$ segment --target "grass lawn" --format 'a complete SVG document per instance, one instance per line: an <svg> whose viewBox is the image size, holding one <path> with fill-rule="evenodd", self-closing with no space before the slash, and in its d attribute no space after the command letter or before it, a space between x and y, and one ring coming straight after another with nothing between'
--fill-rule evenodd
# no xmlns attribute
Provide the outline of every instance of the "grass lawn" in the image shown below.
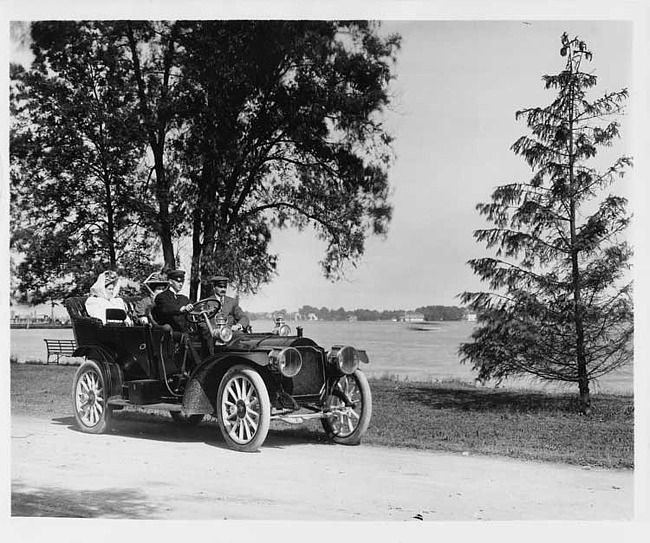
<svg viewBox="0 0 650 543"><path fill-rule="evenodd" d="M634 459L634 404L632 396L597 394L592 396L593 414L588 417L577 415L577 394L559 394L530 391L479 388L461 383L421 383L374 379L370 383L373 396L373 417L363 444L440 451L507 456L513 458L615 468L632 468ZM11 364L11 412L48 417L71 415L70 398L71 384L77 367ZM272 425L272 431L321 440L325 438L317 420L301 426ZM120 416L137 416L134 412Z"/></svg>
<svg viewBox="0 0 650 543"><path fill-rule="evenodd" d="M579 415L577 394L556 394L526 391L484 389L458 383L436 383L432 384L372 381L373 401L373 423L366 442L392 446L401 446L450 451L466 451L472 454L492 454L527 459L621 468L633 468L634 452L633 396L593 395L593 414L589 417Z"/></svg>

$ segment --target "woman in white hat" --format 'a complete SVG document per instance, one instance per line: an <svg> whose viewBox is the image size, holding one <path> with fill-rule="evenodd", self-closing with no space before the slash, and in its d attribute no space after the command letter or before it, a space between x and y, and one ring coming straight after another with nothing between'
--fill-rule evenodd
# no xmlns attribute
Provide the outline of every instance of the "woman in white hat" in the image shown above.
<svg viewBox="0 0 650 543"><path fill-rule="evenodd" d="M90 295L85 303L86 310L89 316L99 319L105 324L106 322L106 309L121 309L126 312L126 307L122 298L117 297L120 289L119 278L115 272L110 270L99 274L97 281L90 287ZM127 317L124 324L131 325L131 320Z"/></svg>

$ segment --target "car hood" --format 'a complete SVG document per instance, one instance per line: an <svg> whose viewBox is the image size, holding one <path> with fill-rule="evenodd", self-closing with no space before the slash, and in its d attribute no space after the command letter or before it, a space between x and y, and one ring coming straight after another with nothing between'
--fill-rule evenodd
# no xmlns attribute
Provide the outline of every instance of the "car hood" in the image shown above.
<svg viewBox="0 0 650 543"><path fill-rule="evenodd" d="M280 336L272 334L244 334L234 338L228 343L228 348L235 350L248 351L254 351L263 350L268 351L279 348L308 346L309 347L319 347L314 341L306 337L286 336Z"/></svg>

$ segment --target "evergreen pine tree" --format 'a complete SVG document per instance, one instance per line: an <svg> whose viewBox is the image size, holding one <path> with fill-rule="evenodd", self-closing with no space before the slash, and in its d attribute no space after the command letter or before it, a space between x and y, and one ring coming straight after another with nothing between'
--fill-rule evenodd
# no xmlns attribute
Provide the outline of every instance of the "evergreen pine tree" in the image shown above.
<svg viewBox="0 0 650 543"><path fill-rule="evenodd" d="M586 91L596 85L597 78L582 66L593 58L583 40L561 36L560 54L567 60L560 74L544 76L546 89L558 90L554 101L547 107L525 109L516 113L516 119L524 118L532 134L518 139L511 149L524 158L534 172L531 181L500 186L493 192L490 203L477 205L477 210L494 226L474 232L475 239L496 250L496 256L472 260L468 263L493 292L464 292L461 300L478 314L478 323L470 342L460 345L462 362L470 361L482 381L503 379L515 375L532 375L542 380L578 383L582 413L590 413L590 382L631 361L633 327L632 284L627 275L632 251L622 235L630 220L626 210L626 198L605 192L631 165L630 157L621 157L605 170L598 171L592 165L598 149L610 145L619 135L619 123L611 118L622 113L628 93L626 89L606 94L593 101L588 100Z"/></svg>

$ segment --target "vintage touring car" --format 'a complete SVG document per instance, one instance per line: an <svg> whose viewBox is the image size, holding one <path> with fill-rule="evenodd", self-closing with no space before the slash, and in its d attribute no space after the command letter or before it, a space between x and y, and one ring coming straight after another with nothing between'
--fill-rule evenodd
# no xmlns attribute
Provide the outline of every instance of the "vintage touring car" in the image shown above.
<svg viewBox="0 0 650 543"><path fill-rule="evenodd" d="M239 451L256 451L263 445L273 420L297 423L318 417L330 439L337 443L354 445L359 443L370 422L372 406L371 394L367 379L359 368L359 362L368 363L366 352L347 345L335 345L328 352L304 335L298 326L295 335L287 324L278 319L273 330L266 333L234 332L221 317L219 300L211 298L198 301L187 315L189 333L182 334L152 323L126 326L126 312L109 309L106 324L87 315L84 296L66 299L65 305L71 318L77 346L73 356L85 358L75 375L72 390L72 402L77 426L86 433L102 433L108 429L113 411L129 406L169 412L177 424L196 425L207 415L215 417L227 446ZM214 338L213 352L205 354L206 329L208 338ZM132 308L137 299L126 299L127 310Z"/></svg>

